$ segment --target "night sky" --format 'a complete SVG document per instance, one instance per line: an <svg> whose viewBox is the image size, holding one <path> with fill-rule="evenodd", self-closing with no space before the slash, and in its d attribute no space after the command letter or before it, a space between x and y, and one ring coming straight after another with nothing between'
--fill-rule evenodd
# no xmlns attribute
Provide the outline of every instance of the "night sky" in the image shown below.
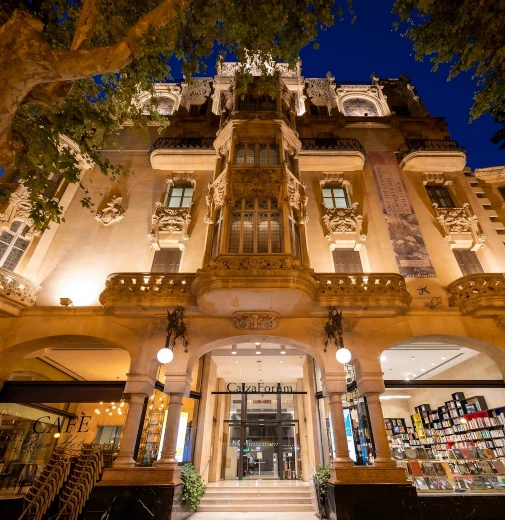
<svg viewBox="0 0 505 520"><path fill-rule="evenodd" d="M473 94L476 88L470 74L461 74L451 81L447 81L448 66L440 67L436 73L431 72L431 65L428 58L421 62L415 60L411 41L401 36L401 31L393 30L393 24L397 17L391 13L393 0L354 0L354 7L357 17L354 25L348 21L335 23L334 27L319 35L320 50L314 50L308 47L301 52L302 74L306 77L324 77L329 70L335 77L337 83L347 83L369 81L371 72L375 72L382 78L397 78L402 72L406 73L432 116L443 116L449 124L448 129L454 139L467 149L468 153L467 165L473 169L481 167L505 165L505 151L499 151L497 146L491 143L490 139L498 127L490 117L482 117L470 124L469 110L473 102ZM209 67L206 76L214 74L215 57L207 61ZM172 63L174 77L178 76L177 63ZM230 56L229 61L235 61Z"/></svg>

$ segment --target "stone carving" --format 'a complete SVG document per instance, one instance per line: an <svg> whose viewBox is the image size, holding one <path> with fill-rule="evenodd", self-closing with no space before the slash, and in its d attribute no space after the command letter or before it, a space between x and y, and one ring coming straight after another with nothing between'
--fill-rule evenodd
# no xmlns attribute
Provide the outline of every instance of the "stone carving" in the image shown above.
<svg viewBox="0 0 505 520"><path fill-rule="evenodd" d="M342 320L342 328L343 332L353 332L356 326L358 320L358 316L356 315L343 315Z"/></svg>
<svg viewBox="0 0 505 520"><path fill-rule="evenodd" d="M427 302L425 304L426 308L427 307L432 311L436 310L437 307L443 303L442 297L431 297L431 299Z"/></svg>
<svg viewBox="0 0 505 520"><path fill-rule="evenodd" d="M422 181L423 185L434 184L451 185L452 181L446 179L445 174L441 172L425 172L422 177Z"/></svg>
<svg viewBox="0 0 505 520"><path fill-rule="evenodd" d="M302 225L308 222L309 218L306 212L308 198L305 194L305 184L300 182L294 175L285 168L284 173L284 186L285 194L282 199L284 201L288 203L290 207L294 207L299 213L299 221Z"/></svg>
<svg viewBox="0 0 505 520"><path fill-rule="evenodd" d="M40 236L41 231L34 228L34 222L30 217L31 203L29 200L29 192L23 183L19 183L17 187L10 197L8 202L4 209L0 214L0 224L8 228L11 226L14 221L19 221L25 223L29 228L25 236L26 238L30 239L34 236Z"/></svg>
<svg viewBox="0 0 505 520"><path fill-rule="evenodd" d="M310 99L313 104L317 106L328 106L331 101L331 97L330 84L328 79L318 78L311 79L306 79L307 95Z"/></svg>
<svg viewBox="0 0 505 520"><path fill-rule="evenodd" d="M281 189L283 169L279 168L231 168L231 193L233 200L251 197L270 196L282 201Z"/></svg>
<svg viewBox="0 0 505 520"><path fill-rule="evenodd" d="M241 65L239 64L241 63L229 62L222 62L218 64L217 69L217 74L218 76L227 77L233 77L238 70L240 70Z"/></svg>
<svg viewBox="0 0 505 520"><path fill-rule="evenodd" d="M323 186L328 183L328 184L341 185L345 186L350 183L344 179L344 172L323 172L319 177L319 182L320 186Z"/></svg>
<svg viewBox="0 0 505 520"><path fill-rule="evenodd" d="M205 78L195 78L186 88L185 95L186 101L185 105L189 106L192 104L197 105L204 104L211 92L211 79Z"/></svg>
<svg viewBox="0 0 505 520"><path fill-rule="evenodd" d="M278 324L278 315L274 312L238 312L233 315L233 322L236 328L244 330L270 330L276 328Z"/></svg>
<svg viewBox="0 0 505 520"><path fill-rule="evenodd" d="M167 183L174 182L190 182L193 186L194 187L196 183L196 179L195 175L193 171L174 171L172 175L172 179L167 179Z"/></svg>
<svg viewBox="0 0 505 520"><path fill-rule="evenodd" d="M230 204L231 200L229 196L229 178L230 176L228 167L227 169L223 171L213 183L208 185L208 189L209 191L206 197L206 201L208 209L208 212L204 220L208 224L212 224L214 221L215 212L225 204Z"/></svg>
<svg viewBox="0 0 505 520"><path fill-rule="evenodd" d="M178 242L179 249L185 248L185 243L190 237L188 231L189 226L191 222L191 206L186 208L166 208L161 202L157 202L155 212L152 216L152 228L151 232L148 236L148 241L153 245L157 245L159 238L159 233L180 235Z"/></svg>
<svg viewBox="0 0 505 520"><path fill-rule="evenodd" d="M325 223L328 229L329 233L334 233L359 232L363 221L363 217L356 213L360 204L356 202L351 205L351 208L325 208L325 214L322 219Z"/></svg>
<svg viewBox="0 0 505 520"><path fill-rule="evenodd" d="M107 203L105 208L97 212L95 219L100 222L102 222L105 226L109 225L114 222L121 221L124 217L125 210L121 205L122 197L113 196L111 200Z"/></svg>
<svg viewBox="0 0 505 520"><path fill-rule="evenodd" d="M197 273L219 270L236 270L240 271L255 270L264 270L268 271L279 270L294 270L303 271L313 275L314 271L306 266L296 257L284 255L282 257L272 258L263 258L258 256L241 259L237 259L234 257L220 257L216 259L212 259L206 267L197 271Z"/></svg>
<svg viewBox="0 0 505 520"><path fill-rule="evenodd" d="M0 267L0 296L5 296L9 299L30 307L35 305L37 294L40 289L38 285L23 277Z"/></svg>
<svg viewBox="0 0 505 520"><path fill-rule="evenodd" d="M373 85L341 85L336 88L337 104L341 113L350 116L386 116L391 114L385 97L382 92L383 86L376 83L372 77Z"/></svg>
<svg viewBox="0 0 505 520"><path fill-rule="evenodd" d="M505 333L505 316L500 316L496 318L495 319L495 323L499 330L504 331Z"/></svg>
<svg viewBox="0 0 505 520"><path fill-rule="evenodd" d="M465 203L461 208L439 208L435 202L433 205L437 213L436 221L442 226L445 238L451 244L457 244L453 239L452 235L466 233L471 234L473 242L472 250L482 247L486 239L485 235L480 232L478 225L478 220L471 210L469 203Z"/></svg>

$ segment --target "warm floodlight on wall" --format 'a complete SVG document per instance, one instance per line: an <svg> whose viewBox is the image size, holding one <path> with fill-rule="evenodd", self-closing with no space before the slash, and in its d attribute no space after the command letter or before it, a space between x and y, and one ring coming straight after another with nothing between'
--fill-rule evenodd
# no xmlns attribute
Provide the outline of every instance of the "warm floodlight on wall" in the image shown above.
<svg viewBox="0 0 505 520"><path fill-rule="evenodd" d="M177 308L171 313L167 310L167 334L164 347L158 351L157 356L158 361L163 364L168 364L173 360L174 356L173 350L177 339L180 338L185 349L186 353L188 342L185 335L187 328L183 320L183 316L184 308Z"/></svg>
<svg viewBox="0 0 505 520"><path fill-rule="evenodd" d="M286 350L285 345L280 345L280 353L281 355L285 355L286 354Z"/></svg>
<svg viewBox="0 0 505 520"><path fill-rule="evenodd" d="M325 325L325 330L327 337L325 343L325 352L327 351L328 343L333 340L337 348L336 357L337 361L343 364L347 364L351 360L352 354L348 349L344 347L342 317L342 312L333 307L329 309L328 321Z"/></svg>
<svg viewBox="0 0 505 520"><path fill-rule="evenodd" d="M74 307L74 305L71 299L70 298L62 297L64 298L60 298L60 305L64 306L66 309L67 311L69 307Z"/></svg>
<svg viewBox="0 0 505 520"><path fill-rule="evenodd" d="M255 351L257 355L260 355L261 353L261 343L255 343Z"/></svg>
<svg viewBox="0 0 505 520"><path fill-rule="evenodd" d="M233 344L232 346L231 353L232 355L236 355L237 353L237 344Z"/></svg>

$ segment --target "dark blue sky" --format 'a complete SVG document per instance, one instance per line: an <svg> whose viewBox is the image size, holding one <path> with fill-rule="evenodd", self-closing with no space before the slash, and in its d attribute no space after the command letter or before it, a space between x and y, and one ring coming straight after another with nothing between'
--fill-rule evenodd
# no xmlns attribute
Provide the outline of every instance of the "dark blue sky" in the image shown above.
<svg viewBox="0 0 505 520"><path fill-rule="evenodd" d="M505 164L505 151L499 151L496 145L491 143L490 139L498 127L489 117L483 117L469 124L469 111L473 101L473 95L476 88L470 74L462 74L455 79L447 81L448 67L443 66L435 73L431 72L431 65L428 58L421 62L415 60L411 41L402 37L400 31L394 31L393 26L396 16L391 13L393 0L354 0L354 6L357 17L354 25L348 21L335 23L334 27L319 36L320 49L316 51L308 47L301 52L302 72L305 77L323 77L330 70L335 77L337 82L368 81L373 70L381 77L397 78L403 71L409 76L431 115L445 117L452 137L468 150L468 164L472 169ZM215 69L210 66L206 75L212 75ZM177 74L177 65L173 63L173 75ZM209 65L215 63L214 58L208 61Z"/></svg>

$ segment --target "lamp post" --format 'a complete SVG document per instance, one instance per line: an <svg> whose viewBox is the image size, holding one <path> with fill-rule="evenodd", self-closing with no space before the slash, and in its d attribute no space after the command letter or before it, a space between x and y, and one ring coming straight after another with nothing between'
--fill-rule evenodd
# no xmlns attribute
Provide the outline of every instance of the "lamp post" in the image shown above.
<svg viewBox="0 0 505 520"><path fill-rule="evenodd" d="M173 347L174 349L177 338L181 338L186 353L188 342L185 335L187 328L183 320L184 308L178 307L171 313L167 310L167 334L164 347L158 351L157 356L158 361L162 364L168 364L173 360L174 356Z"/></svg>

